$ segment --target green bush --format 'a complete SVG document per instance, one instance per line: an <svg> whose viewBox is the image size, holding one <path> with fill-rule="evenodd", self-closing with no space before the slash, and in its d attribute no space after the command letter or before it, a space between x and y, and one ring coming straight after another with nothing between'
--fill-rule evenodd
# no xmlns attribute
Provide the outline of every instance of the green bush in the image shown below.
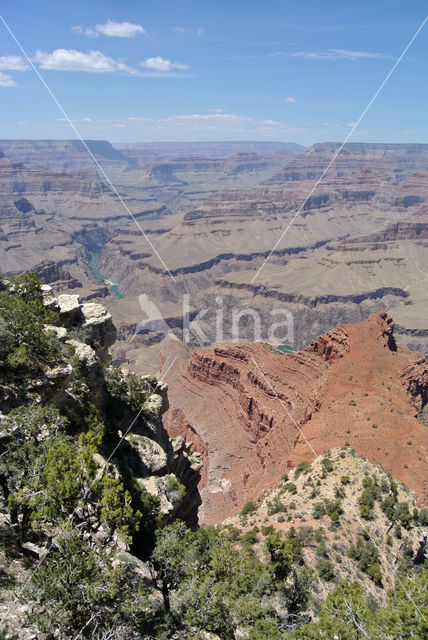
<svg viewBox="0 0 428 640"><path fill-rule="evenodd" d="M153 391L147 381L132 373L125 373L120 369L110 365L105 372L105 379L108 391L114 399L119 400L127 404L134 413L140 412Z"/></svg>
<svg viewBox="0 0 428 640"><path fill-rule="evenodd" d="M428 526L428 508L424 508L419 511L418 520L419 525L424 527Z"/></svg>
<svg viewBox="0 0 428 640"><path fill-rule="evenodd" d="M61 637L73 637L77 631L84 630L84 637L90 638L95 631L132 621L131 608L135 607L134 617L140 607L141 614L144 600L135 597L138 593L138 586L133 584L123 565L111 562L107 554L95 549L81 539L79 535L71 530L65 530L56 542L56 546L45 562L39 565L37 571L32 572L29 583L25 587L25 595L37 602L39 606L31 613L31 619L36 622L41 632L50 634L54 628L62 631Z"/></svg>
<svg viewBox="0 0 428 640"><path fill-rule="evenodd" d="M321 558L316 562L316 567L318 574L320 578L328 582L335 580L335 571L334 566L332 562L326 558Z"/></svg>
<svg viewBox="0 0 428 640"><path fill-rule="evenodd" d="M268 536L269 562L263 563L250 548L236 548L236 543L230 539L227 530L217 530L210 527L193 532L189 531L182 522L178 521L157 531L157 543L151 558L154 570L152 586L161 593L165 611L169 617L191 626L199 632L209 632L227 640L233 640L244 630L250 632L257 628L279 630L281 622L275 614L274 601L283 594L280 587L282 576L288 576L299 554L297 537L285 540L276 531ZM289 608L305 606L305 596L302 580L297 579L290 584L289 592L294 596L286 603ZM156 637L172 637L177 627L169 635L161 636L156 633L150 634ZM277 570L281 575L281 580L276 577Z"/></svg>
<svg viewBox="0 0 428 640"><path fill-rule="evenodd" d="M414 519L413 514L410 513L409 506L408 502L400 502L396 504L395 510L396 518L404 528L409 529Z"/></svg>
<svg viewBox="0 0 428 640"><path fill-rule="evenodd" d="M311 467L311 466L308 462L302 461L304 462L299 463L294 470L294 479L298 479L298 478L302 473L307 474Z"/></svg>
<svg viewBox="0 0 428 640"><path fill-rule="evenodd" d="M390 521L393 522L396 520L396 512L395 508L397 501L396 497L393 495L388 495L383 501L381 505L381 509Z"/></svg>
<svg viewBox="0 0 428 640"><path fill-rule="evenodd" d="M45 365L51 366L57 364L68 350L59 340L55 335L45 330L44 325L58 323L58 316L44 307L42 294L39 281L34 274L26 274L10 279L11 291L0 291L0 367L13 372L25 369L37 369Z"/></svg>
<svg viewBox="0 0 428 640"><path fill-rule="evenodd" d="M248 531L244 534L242 535L241 540L241 544L244 546L251 546L257 543L258 541L258 535L259 529L256 527L254 527Z"/></svg>
<svg viewBox="0 0 428 640"><path fill-rule="evenodd" d="M375 502L380 496L382 491L377 481L371 478L363 478L363 491L361 495L358 500L358 503L360 507L360 513L361 517L368 520L373 518L374 514L374 508Z"/></svg>
<svg viewBox="0 0 428 640"><path fill-rule="evenodd" d="M382 579L379 554L375 545L370 541L365 541L361 538L358 538L357 543L351 546L348 550L347 555L356 562L359 569L366 574L379 586L382 584Z"/></svg>
<svg viewBox="0 0 428 640"><path fill-rule="evenodd" d="M278 497L277 497L273 500L268 502L267 505L267 515L270 516L280 512L286 512L287 510L286 506L280 501Z"/></svg>
<svg viewBox="0 0 428 640"><path fill-rule="evenodd" d="M284 485L284 490L287 491L293 495L296 495L297 493L297 488L295 484L291 482L289 482Z"/></svg>
<svg viewBox="0 0 428 640"><path fill-rule="evenodd" d="M340 517L343 513L343 510L341 506L340 500L336 499L335 501L326 499L324 501L325 510L327 514L334 523L339 522Z"/></svg>
<svg viewBox="0 0 428 640"><path fill-rule="evenodd" d="M313 504L313 512L312 514L315 519L319 519L326 514L326 512L325 505L321 502L317 502Z"/></svg>
<svg viewBox="0 0 428 640"><path fill-rule="evenodd" d="M329 458L326 457L321 460L321 463L324 474L332 472L334 468L334 466L332 462Z"/></svg>
<svg viewBox="0 0 428 640"><path fill-rule="evenodd" d="M186 487L179 481L175 475L171 474L167 477L166 491L169 496L174 498L180 500L185 496L186 492Z"/></svg>
<svg viewBox="0 0 428 640"><path fill-rule="evenodd" d="M344 498L345 498L346 494L345 489L344 490L343 486L335 486L334 491L335 498L340 500Z"/></svg>
<svg viewBox="0 0 428 640"><path fill-rule="evenodd" d="M240 516L244 518L255 513L257 509L257 505L252 501L247 501L241 510L240 515Z"/></svg>

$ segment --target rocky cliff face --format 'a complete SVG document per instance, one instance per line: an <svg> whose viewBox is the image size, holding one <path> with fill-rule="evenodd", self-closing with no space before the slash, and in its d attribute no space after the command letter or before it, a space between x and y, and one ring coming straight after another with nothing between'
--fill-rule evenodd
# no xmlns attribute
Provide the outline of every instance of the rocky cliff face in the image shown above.
<svg viewBox="0 0 428 640"><path fill-rule="evenodd" d="M97 176L97 171L93 172L94 163L83 144L78 140L0 140L0 147L6 156L15 162L22 163L30 167L42 168L48 171L63 171L76 173L83 170L92 172ZM87 145L98 161L106 169L111 170L119 168L124 168L132 164L132 160L124 156L107 141L97 140L85 140Z"/></svg>
<svg viewBox="0 0 428 640"><path fill-rule="evenodd" d="M328 173L329 177L341 177L357 174L362 170L372 170L377 173L381 172L394 178L401 180L415 172L425 168L428 155L428 144L393 144L371 143L347 143L337 156ZM318 179L335 153L340 148L340 143L317 143L308 148L305 152L298 155L292 162L288 163L274 176L270 179L269 183L278 184L285 181L310 180Z"/></svg>
<svg viewBox="0 0 428 640"><path fill-rule="evenodd" d="M68 173L49 172L34 168L29 169L20 163L10 161L5 157L0 158L0 193L7 194L26 194L30 193L43 194L53 191L58 192L67 192L93 194L104 191L109 191L108 187L99 182L94 184L82 181Z"/></svg>
<svg viewBox="0 0 428 640"><path fill-rule="evenodd" d="M45 305L58 314L58 324L45 326L46 331L54 334L68 349L72 357L55 368L44 368L31 374L5 376L0 387L0 412L9 412L11 408L30 402L52 404L71 416L80 408L82 394L88 395L107 425L112 423L120 438L118 443L106 436L102 446L101 455L97 455L97 463L103 468L109 461L117 466L120 472L132 477L142 491L147 491L160 499L160 513L164 524L177 515L191 526L197 525L200 500L198 488L202 463L201 456L191 450L191 445L180 438L170 439L163 426L162 417L168 407L167 385L151 376L140 378L148 392L148 396L139 407L131 409L125 397L114 394L109 383L110 373L108 349L115 343L117 333L110 314L103 305L91 302L81 303L78 295L62 294L55 298L50 285L42 285ZM129 372L123 370L120 374L125 387Z"/></svg>
<svg viewBox="0 0 428 640"><path fill-rule="evenodd" d="M343 325L325 335L302 352L280 355L267 345L255 344L215 347L211 350L196 349L190 358L177 347L166 349L163 361L164 370L173 363L166 376L169 386L170 408L165 417L165 425L171 435L182 435L194 441L196 434L205 455L205 467L201 485L202 504L201 521L206 524L218 522L238 511L246 501L254 499L277 482L285 471L303 460L310 460L334 446L350 446L373 462L379 463L414 490L423 504L427 501L426 468L426 429L417 418L426 400L426 358L403 348L397 350L393 337L393 321L383 311L356 325Z"/></svg>

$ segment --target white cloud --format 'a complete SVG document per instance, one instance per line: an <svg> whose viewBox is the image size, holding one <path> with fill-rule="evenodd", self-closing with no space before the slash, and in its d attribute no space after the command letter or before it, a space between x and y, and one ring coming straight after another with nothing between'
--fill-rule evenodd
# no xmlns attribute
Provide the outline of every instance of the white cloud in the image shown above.
<svg viewBox="0 0 428 640"><path fill-rule="evenodd" d="M131 38L137 35L146 33L146 31L142 25L126 22L121 22L121 23L109 20L104 24L97 24L94 29L105 36L112 37Z"/></svg>
<svg viewBox="0 0 428 640"><path fill-rule="evenodd" d="M155 57L148 58L140 63L139 62L140 66L149 69L157 71L170 71L176 69L181 70L185 70L190 69L188 65L176 62L170 61L159 56Z"/></svg>
<svg viewBox="0 0 428 640"><path fill-rule="evenodd" d="M196 29L186 28L179 26L175 26L171 27L171 31L172 30L179 33L196 34L194 35L200 36L203 34L204 30L200 27Z"/></svg>
<svg viewBox="0 0 428 640"><path fill-rule="evenodd" d="M109 19L105 24L96 24L94 28L90 27L85 28L80 25L76 25L71 28L73 32L90 37L97 37L101 34L108 37L132 38L138 35L142 35L146 34L146 31L142 25L128 22L116 22Z"/></svg>
<svg viewBox="0 0 428 640"><path fill-rule="evenodd" d="M345 59L349 60L370 59L393 59L392 56L382 53L377 53L362 51L358 51L339 49L331 49L324 51L298 51L293 53L281 52L272 55L286 55L292 57L297 57L309 59L324 60L332 60Z"/></svg>
<svg viewBox="0 0 428 640"><path fill-rule="evenodd" d="M37 51L34 57L34 61L39 64L42 69L51 70L73 72L106 73L121 72L135 76L142 77L172 77L176 76L183 71L189 69L189 66L178 62L173 62L167 59L160 57L149 58L139 63L139 67L144 67L144 71L128 65L121 60L112 58L97 50L92 50L85 52L68 49L57 49L49 53L47 52Z"/></svg>
<svg viewBox="0 0 428 640"><path fill-rule="evenodd" d="M173 115L162 118L158 118L140 117L134 116L108 124L107 122L102 123L104 127L111 126L118 129L120 125L129 125L145 127L149 128L151 131L156 130L160 131L180 129L190 131L214 131L221 132L231 131L253 135L258 134L268 136L282 134L287 134L304 133L305 129L292 127L270 119L258 120L251 117L221 112L214 113L183 115Z"/></svg>
<svg viewBox="0 0 428 640"><path fill-rule="evenodd" d="M28 65L22 57L14 55L7 56L0 56L0 70L21 71L25 71L29 69Z"/></svg>
<svg viewBox="0 0 428 640"><path fill-rule="evenodd" d="M76 72L106 73L117 71L124 71L131 74L137 73L137 71L121 62L115 60L96 50L92 50L87 53L79 51L66 49L57 49L50 53L37 51L35 55L35 61L39 64L42 69Z"/></svg>
<svg viewBox="0 0 428 640"><path fill-rule="evenodd" d="M298 100L294 97L290 96L290 97L285 98L285 102L290 103L296 103L297 101Z"/></svg>
<svg viewBox="0 0 428 640"><path fill-rule="evenodd" d="M330 51L337 56L353 60L364 58L367 59L393 59L393 56L388 55L383 53L377 53L362 51L357 51L338 49L334 49Z"/></svg>
<svg viewBox="0 0 428 640"><path fill-rule="evenodd" d="M92 125L93 122L91 118L85 117L81 117L83 118L72 118L71 121L75 126L87 126ZM70 121L66 118L61 117L56 119L57 125L54 126L70 126Z"/></svg>
<svg viewBox="0 0 428 640"><path fill-rule="evenodd" d="M19 86L17 84L9 74L1 73L0 71L0 87L7 87L7 88Z"/></svg>
<svg viewBox="0 0 428 640"><path fill-rule="evenodd" d="M80 25L76 25L71 27L71 31L80 35L84 35L90 37L98 37L100 34L96 32L93 28L84 28L84 27Z"/></svg>

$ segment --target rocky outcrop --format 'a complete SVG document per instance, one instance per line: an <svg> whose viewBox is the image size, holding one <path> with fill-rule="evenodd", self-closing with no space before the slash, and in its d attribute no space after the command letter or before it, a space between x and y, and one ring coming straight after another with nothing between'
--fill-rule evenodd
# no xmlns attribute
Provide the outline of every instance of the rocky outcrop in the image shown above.
<svg viewBox="0 0 428 640"><path fill-rule="evenodd" d="M89 302L85 303L80 303L78 295L62 294L57 298L57 306L61 320L64 326L70 329L79 330L85 334L87 341L93 348L99 349L104 357L107 353L107 349L115 342L116 338L117 332L112 320L112 316L103 305L96 303Z"/></svg>
<svg viewBox="0 0 428 640"><path fill-rule="evenodd" d="M34 266L31 270L37 276L41 283L46 284L54 284L55 288L55 291L61 291L66 289L81 288L82 284L80 281L72 277L70 273L64 269L56 262L46 259Z"/></svg>
<svg viewBox="0 0 428 640"><path fill-rule="evenodd" d="M191 357L175 349L171 358L164 352L162 364L169 386L170 407L164 421L170 435L184 435L190 440L202 440L205 466L200 487L203 502L200 513L201 521L206 524L218 522L238 511L246 501L254 499L278 482L285 470L304 460L310 460L334 446L353 446L357 452L382 465L416 492L421 503L426 503L428 496L425 480L426 428L416 418L415 401L419 409L426 400L427 384L425 359L421 355L396 346L393 339L393 322L385 312L378 312L357 325L343 325L323 336L304 351L280 355L267 345L252 344L196 349Z"/></svg>
<svg viewBox="0 0 428 640"><path fill-rule="evenodd" d="M310 346L305 351L311 351L323 357L328 362L330 362L337 358L342 357L350 350L349 337L346 332L341 326L320 337L317 341L312 342Z"/></svg>
<svg viewBox="0 0 428 640"><path fill-rule="evenodd" d="M113 370L107 364L108 350L116 338L116 329L108 312L102 305L94 303L81 303L77 295L64 294L54 297L51 286L44 284L42 288L45 305L57 314L57 325L44 325L46 333L52 334L65 346L62 360L55 366L46 366L40 363L30 371L3 372L0 388L0 417L14 407L29 403L53 404L68 417L71 424L80 419L83 403L89 401L96 407L106 426L105 436L95 461L103 468L108 464L114 464L118 477L126 478L128 485L134 482L144 491L148 491L159 498L161 520L165 523L177 515L193 527L197 525L200 500L198 489L202 459L182 438L171 439L164 428L162 418L168 407L167 385L152 376L137 377L124 370ZM120 393L114 391L114 384L119 384ZM1 286L7 287L7 281L1 281Z"/></svg>
<svg viewBox="0 0 428 640"><path fill-rule="evenodd" d="M400 376L403 384L407 390L416 409L420 416L428 403L428 356L422 356L403 370Z"/></svg>

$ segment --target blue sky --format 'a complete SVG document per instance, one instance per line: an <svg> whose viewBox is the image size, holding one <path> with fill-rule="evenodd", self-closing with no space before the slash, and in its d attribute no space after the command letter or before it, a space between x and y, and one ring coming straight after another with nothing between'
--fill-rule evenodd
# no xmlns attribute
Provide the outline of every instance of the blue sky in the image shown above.
<svg viewBox="0 0 428 640"><path fill-rule="evenodd" d="M307 145L320 141L342 141L427 14L426 0L317 1L191 0L146 2L141 0L53 2L49 0L2 1L1 14L85 139L108 139L115 142L170 140L269 140L292 141ZM427 93L428 22L354 134L352 141L428 142ZM0 23L0 138L70 138L75 136L4 26Z"/></svg>

